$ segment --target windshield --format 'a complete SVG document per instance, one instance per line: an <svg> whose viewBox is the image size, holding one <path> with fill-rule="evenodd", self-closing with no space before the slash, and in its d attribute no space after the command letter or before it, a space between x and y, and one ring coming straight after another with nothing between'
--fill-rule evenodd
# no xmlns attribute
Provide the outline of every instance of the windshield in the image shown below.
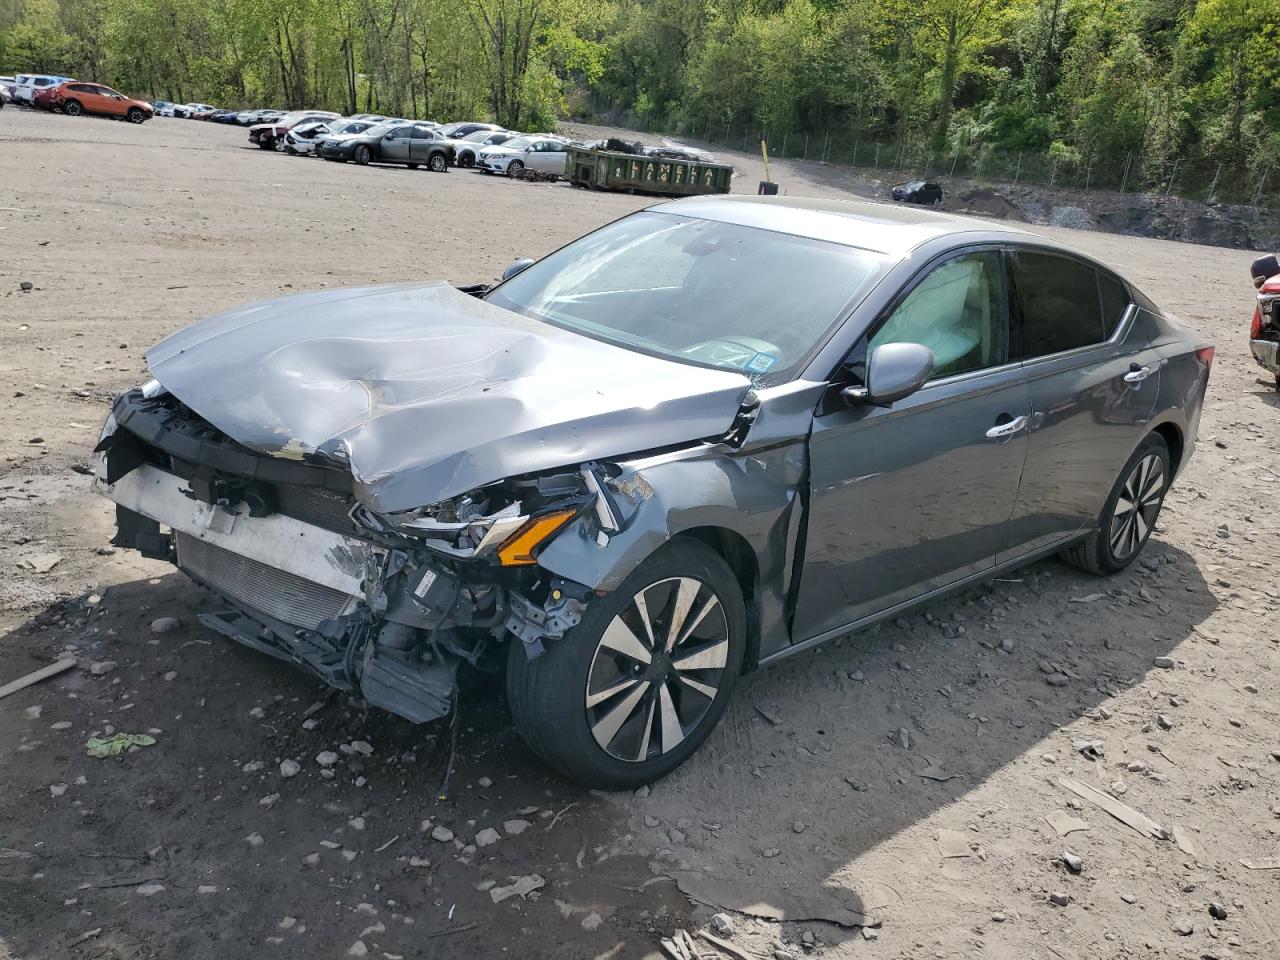
<svg viewBox="0 0 1280 960"><path fill-rule="evenodd" d="M518 137L506 141L502 146L520 150L527 148L531 144L532 139L528 137Z"/></svg>
<svg viewBox="0 0 1280 960"><path fill-rule="evenodd" d="M379 138L388 134L403 124L399 123L381 123L360 132L367 134L370 138Z"/></svg>
<svg viewBox="0 0 1280 960"><path fill-rule="evenodd" d="M372 125L368 122L351 120L352 121L330 121L328 125L328 132L332 134L359 134L369 129Z"/></svg>
<svg viewBox="0 0 1280 960"><path fill-rule="evenodd" d="M883 255L843 245L719 222L645 210L609 225L538 261L493 290L486 298L496 305L590 336L678 361L734 369L748 374L759 386L792 379L853 302L866 292L887 266Z"/></svg>
<svg viewBox="0 0 1280 960"><path fill-rule="evenodd" d="M465 140L475 142L484 141L494 133L487 129L481 129L483 130L474 131L463 138Z"/></svg>

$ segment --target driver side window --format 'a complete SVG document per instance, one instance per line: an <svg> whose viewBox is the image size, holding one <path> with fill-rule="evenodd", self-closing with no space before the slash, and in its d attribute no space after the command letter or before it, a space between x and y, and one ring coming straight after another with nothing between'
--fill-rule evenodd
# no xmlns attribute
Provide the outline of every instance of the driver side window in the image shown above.
<svg viewBox="0 0 1280 960"><path fill-rule="evenodd" d="M869 340L868 351L886 343L910 342L922 344L934 352L934 379L1001 365L1009 359L1008 324L1001 265L1001 255L997 250L960 255L937 266L917 285L887 318Z"/></svg>

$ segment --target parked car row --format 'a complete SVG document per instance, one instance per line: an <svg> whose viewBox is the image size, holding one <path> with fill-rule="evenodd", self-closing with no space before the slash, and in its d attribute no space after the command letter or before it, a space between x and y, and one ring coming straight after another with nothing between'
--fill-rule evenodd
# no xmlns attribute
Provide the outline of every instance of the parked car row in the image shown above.
<svg viewBox="0 0 1280 960"><path fill-rule="evenodd" d="M451 165L515 177L525 169L555 176L563 175L569 139L549 134L520 134L486 122L466 121L441 125L436 122L362 114L344 118L327 111L301 110L275 117L249 127L249 144L298 156L315 156L326 160L359 164L386 163L443 172Z"/></svg>
<svg viewBox="0 0 1280 960"><path fill-rule="evenodd" d="M39 109L61 112L71 116L90 114L126 120L133 123L142 123L154 116L156 110L150 102L129 97L103 84L47 75L20 74L12 78L0 77L0 88L11 101Z"/></svg>

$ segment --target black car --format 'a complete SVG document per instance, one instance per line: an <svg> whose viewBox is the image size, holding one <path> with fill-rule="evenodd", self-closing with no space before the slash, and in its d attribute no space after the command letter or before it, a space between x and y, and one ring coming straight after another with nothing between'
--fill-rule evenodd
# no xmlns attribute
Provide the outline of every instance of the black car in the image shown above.
<svg viewBox="0 0 1280 960"><path fill-rule="evenodd" d="M480 130L489 130L495 132L500 132L503 128L496 124L477 122L457 122L448 124L441 128L442 133L453 139L462 139Z"/></svg>
<svg viewBox="0 0 1280 960"><path fill-rule="evenodd" d="M916 180L897 185L892 188L892 196L895 201L920 204L933 205L939 203L943 198L943 190L936 182L921 180Z"/></svg>
<svg viewBox="0 0 1280 960"><path fill-rule="evenodd" d="M372 162L405 164L412 169L424 165L434 172L445 172L453 156L453 147L438 130L425 124L392 122L375 125L361 133L328 136L315 147L317 155L327 160L350 161L363 165Z"/></svg>

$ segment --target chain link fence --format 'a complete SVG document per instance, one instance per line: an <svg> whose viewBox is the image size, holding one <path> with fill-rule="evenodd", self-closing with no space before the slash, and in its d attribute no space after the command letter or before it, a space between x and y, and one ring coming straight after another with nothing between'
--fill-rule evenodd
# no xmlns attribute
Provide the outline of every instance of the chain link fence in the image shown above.
<svg viewBox="0 0 1280 960"><path fill-rule="evenodd" d="M979 182L1153 194L1204 202L1241 205L1260 209L1280 207L1280 158L1259 170L1248 170L1236 159L1206 157L1175 160L1154 169L1132 152L1117 161L1043 151L1000 151L975 142L939 154L911 141L885 141L873 135L835 129L819 131L773 131L752 127L681 120L673 125L656 125L626 110L595 117L600 122L660 135L693 139L719 147L759 153L761 139L767 143L771 159L805 160L839 164L896 174L903 179L959 177Z"/></svg>

